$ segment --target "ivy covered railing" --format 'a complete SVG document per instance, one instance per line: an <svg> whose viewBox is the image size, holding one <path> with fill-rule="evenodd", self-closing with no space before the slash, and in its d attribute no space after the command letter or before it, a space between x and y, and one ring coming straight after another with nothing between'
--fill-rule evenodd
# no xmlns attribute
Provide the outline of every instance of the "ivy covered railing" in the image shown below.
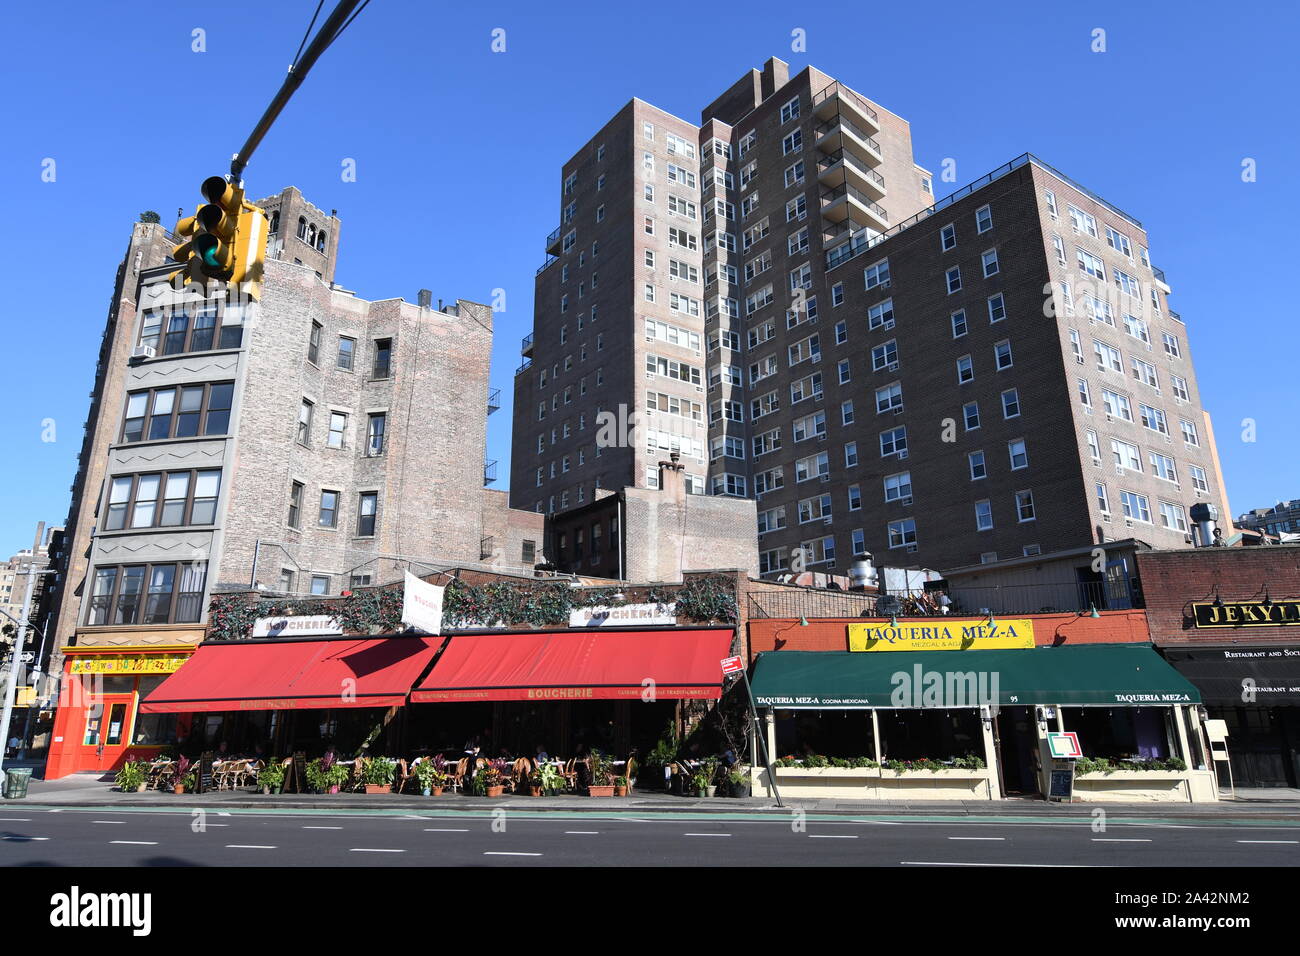
<svg viewBox="0 0 1300 956"><path fill-rule="evenodd" d="M618 607L633 603L652 603L663 609L674 604L677 618L698 622L734 622L737 618L737 601L734 580L720 574L693 578L681 585L659 585L644 589L574 588L563 582L493 581L475 585L452 579L444 593L443 622L448 629L469 626L508 627L567 627L572 611L592 607ZM338 598L264 599L245 593L219 595L211 599L208 639L216 641L249 639L256 618L325 615L337 618L346 633L388 633L401 631L402 585L395 585L346 591Z"/></svg>

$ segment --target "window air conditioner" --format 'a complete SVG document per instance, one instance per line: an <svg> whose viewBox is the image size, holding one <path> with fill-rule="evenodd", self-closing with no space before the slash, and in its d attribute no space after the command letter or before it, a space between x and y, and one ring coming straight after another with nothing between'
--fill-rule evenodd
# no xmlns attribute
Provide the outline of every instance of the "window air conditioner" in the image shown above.
<svg viewBox="0 0 1300 956"><path fill-rule="evenodd" d="M132 352L132 358L144 358L151 359L156 357L156 350L154 346L146 345L137 345Z"/></svg>
<svg viewBox="0 0 1300 956"><path fill-rule="evenodd" d="M899 405L893 409L893 414L896 415L902 414L904 410L903 406Z"/></svg>
<svg viewBox="0 0 1300 956"><path fill-rule="evenodd" d="M906 459L908 456L908 452L905 448L897 453L898 460Z"/></svg>
<svg viewBox="0 0 1300 956"><path fill-rule="evenodd" d="M1107 514L1102 514L1102 518L1103 522L1107 522L1107 523L1111 522L1111 515Z"/></svg>
<svg viewBox="0 0 1300 956"><path fill-rule="evenodd" d="M912 545L908 545L906 549L907 553L916 553L918 549L917 545L913 544Z"/></svg>
<svg viewBox="0 0 1300 956"><path fill-rule="evenodd" d="M899 363L896 362L888 364L887 368L888 371L893 372L897 371L899 368Z"/></svg>
<svg viewBox="0 0 1300 956"><path fill-rule="evenodd" d="M906 496L900 499L900 503L905 506L910 506L913 502L913 498L910 496Z"/></svg>

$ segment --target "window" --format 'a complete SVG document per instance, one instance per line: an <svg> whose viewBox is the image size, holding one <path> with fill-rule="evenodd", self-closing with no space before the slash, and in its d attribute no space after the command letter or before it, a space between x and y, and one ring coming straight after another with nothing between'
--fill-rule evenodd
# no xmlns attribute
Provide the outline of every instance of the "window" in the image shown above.
<svg viewBox="0 0 1300 956"><path fill-rule="evenodd" d="M797 221L806 218L807 212L807 208L806 197L802 194L786 202L786 222Z"/></svg>
<svg viewBox="0 0 1300 956"><path fill-rule="evenodd" d="M1148 455L1152 470L1157 477L1175 484L1178 480L1175 461L1171 457L1152 452Z"/></svg>
<svg viewBox="0 0 1300 956"><path fill-rule="evenodd" d="M831 291L832 306L837 307L843 304L844 300L844 293L843 282L833 284Z"/></svg>
<svg viewBox="0 0 1300 956"><path fill-rule="evenodd" d="M386 413L373 413L368 416L366 455L372 457L381 455L384 449L386 420Z"/></svg>
<svg viewBox="0 0 1300 956"><path fill-rule="evenodd" d="M313 595L326 595L330 593L330 577L327 575L312 575L311 579L310 592Z"/></svg>
<svg viewBox="0 0 1300 956"><path fill-rule="evenodd" d="M1105 268L1101 259L1085 250L1076 248L1077 263L1081 271L1104 282L1105 278Z"/></svg>
<svg viewBox="0 0 1300 956"><path fill-rule="evenodd" d="M834 331L835 345L841 345L847 342L848 335L847 328L848 330L847 322L842 320L834 325Z"/></svg>
<svg viewBox="0 0 1300 956"><path fill-rule="evenodd" d="M990 207L986 205L977 210L975 215L977 228L977 232L981 234L988 231L992 228L993 224Z"/></svg>
<svg viewBox="0 0 1300 956"><path fill-rule="evenodd" d="M90 626L113 625L144 625L198 622L201 618L207 566L205 562L189 562L99 567L95 569L86 623Z"/></svg>
<svg viewBox="0 0 1300 956"><path fill-rule="evenodd" d="M310 441L311 428L314 406L310 400L303 399L301 404L297 427L296 439L299 444L308 445Z"/></svg>
<svg viewBox="0 0 1300 956"><path fill-rule="evenodd" d="M1124 516L1129 519L1147 523L1151 523L1151 514L1149 506L1149 499L1143 495L1121 490L1121 503Z"/></svg>
<svg viewBox="0 0 1300 956"><path fill-rule="evenodd" d="M797 232L788 237L787 245L789 255L794 256L808 251L810 247L809 236L809 232L807 227L803 227Z"/></svg>
<svg viewBox="0 0 1300 956"><path fill-rule="evenodd" d="M697 219L697 208L695 204L676 196L669 194L667 201L667 209L669 215L681 216L688 219L693 220Z"/></svg>
<svg viewBox="0 0 1300 956"><path fill-rule="evenodd" d="M1135 358L1131 358L1131 369L1134 378L1154 388L1159 388L1159 381L1157 369L1152 365ZM1177 390L1175 386L1175 393L1177 396Z"/></svg>
<svg viewBox="0 0 1300 956"><path fill-rule="evenodd" d="M1075 233L1085 233L1094 238L1098 237L1095 218L1091 215L1084 212L1071 204L1067 204L1067 209Z"/></svg>
<svg viewBox="0 0 1300 956"><path fill-rule="evenodd" d="M1087 380L1083 378L1078 378L1078 391L1082 407L1088 410L1092 409L1092 403L1089 384Z"/></svg>
<svg viewBox="0 0 1300 956"><path fill-rule="evenodd" d="M987 475L984 451L976 451L968 454L968 460L970 475L972 481L984 479Z"/></svg>
<svg viewBox="0 0 1300 956"><path fill-rule="evenodd" d="M994 526L992 511L991 501L987 499L975 502L976 526L978 531L984 531L991 530Z"/></svg>
<svg viewBox="0 0 1300 956"><path fill-rule="evenodd" d="M783 156L802 149L802 130L796 129L784 137L782 141L782 146Z"/></svg>
<svg viewBox="0 0 1300 956"><path fill-rule="evenodd" d="M1172 389L1175 396L1179 401L1190 402L1190 393L1189 395L1187 380L1177 376L1171 376Z"/></svg>
<svg viewBox="0 0 1300 956"><path fill-rule="evenodd" d="M1002 293L997 293L987 300L990 325L1006 319L1004 298Z"/></svg>
<svg viewBox="0 0 1300 956"><path fill-rule="evenodd" d="M1089 449L1091 458L1094 465L1099 466L1102 464L1102 460L1100 448L1097 435L1095 431L1090 429L1086 431L1086 439Z"/></svg>
<svg viewBox="0 0 1300 956"><path fill-rule="evenodd" d="M331 412L327 437L327 447L339 449L344 447L344 440L347 423L347 415L339 412Z"/></svg>
<svg viewBox="0 0 1300 956"><path fill-rule="evenodd" d="M1020 416L1020 404L1018 398L1018 393L1016 389L1010 389L1002 392L1002 402L1004 419L1010 419Z"/></svg>
<svg viewBox="0 0 1300 956"><path fill-rule="evenodd" d="M1012 366L1013 362L1011 345L1009 340L1004 340L994 345L995 357L995 367L999 370L1003 370Z"/></svg>
<svg viewBox="0 0 1300 956"><path fill-rule="evenodd" d="M110 479L103 531L111 531L132 528L170 527L193 525L210 525L214 523L221 471L217 469L120 476Z"/></svg>
<svg viewBox="0 0 1300 956"><path fill-rule="evenodd" d="M390 378L392 353L392 340L388 338L374 340L374 345L372 379L385 379Z"/></svg>
<svg viewBox="0 0 1300 956"><path fill-rule="evenodd" d="M1100 481L1095 484L1095 491L1099 513L1109 516L1110 512L1110 508L1107 489L1106 485Z"/></svg>
<svg viewBox="0 0 1300 956"><path fill-rule="evenodd" d="M1059 265L1064 266L1067 264L1067 255L1063 241L1059 235L1052 235L1052 243L1056 259Z"/></svg>
<svg viewBox="0 0 1300 956"><path fill-rule="evenodd" d="M357 536L364 537L375 536L378 492L362 492L359 496Z"/></svg>
<svg viewBox="0 0 1300 956"><path fill-rule="evenodd" d="M888 368L898 363L897 341L893 339L872 348L872 360L873 372Z"/></svg>
<svg viewBox="0 0 1300 956"><path fill-rule="evenodd" d="M981 257L984 278L995 276L999 271L999 265L996 249L992 249L983 253Z"/></svg>
<svg viewBox="0 0 1300 956"><path fill-rule="evenodd" d="M190 438L202 435L225 435L228 430L233 394L233 383L169 387L129 393L120 440L125 443L176 438Z"/></svg>
<svg viewBox="0 0 1300 956"><path fill-rule="evenodd" d="M1112 437L1110 442L1115 463L1118 468L1141 472L1142 467L1140 451L1137 446Z"/></svg>
<svg viewBox="0 0 1300 956"><path fill-rule="evenodd" d="M867 290L880 286L886 287L890 280L890 272L888 258L867 267L864 271L864 283Z"/></svg>
<svg viewBox="0 0 1300 956"><path fill-rule="evenodd" d="M948 295L961 290L961 278L959 266L954 266L946 271L946 283Z"/></svg>
<svg viewBox="0 0 1300 956"><path fill-rule="evenodd" d="M1032 492L1028 490L1017 492L1015 496L1016 507L1018 522L1022 523L1035 520L1035 511Z"/></svg>
<svg viewBox="0 0 1300 956"><path fill-rule="evenodd" d="M898 501L911 498L912 490L910 471L884 477L884 501L889 502Z"/></svg>
<svg viewBox="0 0 1300 956"><path fill-rule="evenodd" d="M757 519L757 529L759 534L763 534L786 527L786 510L784 506L758 512Z"/></svg>
<svg viewBox="0 0 1300 956"><path fill-rule="evenodd" d="M1183 507L1177 504L1159 501L1158 507L1162 525L1166 528L1184 533L1188 531L1185 513Z"/></svg>
<svg viewBox="0 0 1300 956"><path fill-rule="evenodd" d="M318 522L321 527L337 527L339 492L323 489L321 493Z"/></svg>
<svg viewBox="0 0 1300 956"><path fill-rule="evenodd" d="M843 426L853 424L855 419L853 401L850 399L841 403L841 417Z"/></svg>
<svg viewBox="0 0 1300 956"><path fill-rule="evenodd" d="M787 188L805 182L805 164L803 160L799 160L785 169L784 174L784 184Z"/></svg>
<svg viewBox="0 0 1300 956"><path fill-rule="evenodd" d="M1133 421L1133 417L1130 403L1127 397L1103 388L1102 393L1104 407L1108 415L1120 418L1126 421Z"/></svg>
<svg viewBox="0 0 1300 956"><path fill-rule="evenodd" d="M941 251L948 251L955 247L957 243L956 233L954 224L947 224L940 231L941 247Z"/></svg>
<svg viewBox="0 0 1300 956"><path fill-rule="evenodd" d="M827 452L823 452L796 461L796 482L810 481L813 477L820 477L829 475L829 458Z"/></svg>
<svg viewBox="0 0 1300 956"><path fill-rule="evenodd" d="M905 425L880 432L879 440L881 456L886 457L896 454L907 452L907 438Z"/></svg>
<svg viewBox="0 0 1300 956"><path fill-rule="evenodd" d="M142 320L140 344L151 347L163 355L168 355L211 350L215 348L228 349L240 348L242 341L242 313L234 308L224 312L219 339L217 333L218 307L215 303L203 304L191 315L191 307L177 306L145 311Z"/></svg>
<svg viewBox="0 0 1300 956"><path fill-rule="evenodd" d="M1209 490L1207 473L1202 467L1195 465L1189 465L1189 471L1193 487L1200 492L1208 494Z"/></svg>
<svg viewBox="0 0 1300 956"><path fill-rule="evenodd" d="M1197 430L1195 424L1184 419L1180 419L1180 428L1183 439L1186 444L1190 446L1199 446L1199 440Z"/></svg>
<svg viewBox="0 0 1300 956"><path fill-rule="evenodd" d="M821 353L818 335L812 335L789 346L787 350L789 367L807 361L820 361Z"/></svg>
<svg viewBox="0 0 1300 956"><path fill-rule="evenodd" d="M1137 298L1141 296L1140 285L1136 278L1117 269L1113 271L1115 284L1124 294Z"/></svg>
<svg viewBox="0 0 1300 956"><path fill-rule="evenodd" d="M353 371L356 340L352 338L340 336L338 340L338 345L336 359L336 367L341 370Z"/></svg>
<svg viewBox="0 0 1300 956"><path fill-rule="evenodd" d="M964 426L966 431L974 430L980 428L980 418L978 404L977 402L970 402L963 405L963 416Z"/></svg>
<svg viewBox="0 0 1300 956"><path fill-rule="evenodd" d="M1008 451L1011 468L1011 470L1020 470L1027 467L1028 463L1026 443L1024 439L1017 439L1008 442Z"/></svg>
<svg viewBox="0 0 1300 956"><path fill-rule="evenodd" d="M1105 230L1106 241L1109 246L1128 258L1132 258L1131 246L1128 237L1107 226Z"/></svg>
<svg viewBox="0 0 1300 956"><path fill-rule="evenodd" d="M1179 339L1175 336L1167 332L1162 332L1162 341L1164 350L1167 355L1172 358L1181 358L1181 352Z"/></svg>
<svg viewBox="0 0 1300 956"><path fill-rule="evenodd" d="M312 321L309 337L309 344L307 356L309 361L314 365L319 365L319 356L320 340L323 327L319 322Z"/></svg>
<svg viewBox="0 0 1300 956"><path fill-rule="evenodd" d="M1123 372L1122 354L1119 350L1107 344L1094 340L1094 351L1096 358L1098 370Z"/></svg>
<svg viewBox="0 0 1300 956"><path fill-rule="evenodd" d="M861 510L862 504L860 485L854 484L848 487L847 491L848 503L848 507L850 511Z"/></svg>
<svg viewBox="0 0 1300 956"><path fill-rule="evenodd" d="M746 481L744 476L727 473L713 476L712 483L712 494L719 495L741 497L745 496Z"/></svg>
<svg viewBox="0 0 1300 956"><path fill-rule="evenodd" d="M830 494L825 494L804 499L798 503L798 516L800 524L831 517L832 513L832 500Z"/></svg>
<svg viewBox="0 0 1300 956"><path fill-rule="evenodd" d="M851 379L851 365L849 359L844 359L839 361L837 365L838 384L847 384Z"/></svg>
<svg viewBox="0 0 1300 956"><path fill-rule="evenodd" d="M787 547L760 552L760 574L768 574L787 570Z"/></svg>
<svg viewBox="0 0 1300 956"><path fill-rule="evenodd" d="M300 527L300 518L304 485L300 482L295 481L291 483L291 491L289 509L287 522L289 527L296 529Z"/></svg>
<svg viewBox="0 0 1300 956"><path fill-rule="evenodd" d="M667 152L671 155L680 154L690 159L694 159L696 155L696 148L694 143L673 134L666 134L665 139L667 146Z"/></svg>
<svg viewBox="0 0 1300 956"><path fill-rule="evenodd" d="M1169 431L1165 414L1163 410L1139 403L1139 416L1143 426L1164 435L1168 435Z"/></svg>
<svg viewBox="0 0 1300 956"><path fill-rule="evenodd" d="M956 363L957 371L957 376L959 384L964 384L974 380L973 365L973 361L971 355L966 355L959 358Z"/></svg>
<svg viewBox="0 0 1300 956"><path fill-rule="evenodd" d="M786 123L800 115L800 99L797 97L782 105L780 117L782 124Z"/></svg>
<svg viewBox="0 0 1300 956"><path fill-rule="evenodd" d="M1050 190L1044 190L1044 200L1050 216L1055 219L1058 215L1056 199L1054 192Z"/></svg>
<svg viewBox="0 0 1300 956"><path fill-rule="evenodd" d="M868 322L870 330L894 328L895 322L892 297L868 308Z"/></svg>
<svg viewBox="0 0 1300 956"><path fill-rule="evenodd" d="M888 543L890 548L913 546L917 543L916 525L913 517L889 522L887 526Z"/></svg>
<svg viewBox="0 0 1300 956"><path fill-rule="evenodd" d="M954 339L962 337L968 333L968 325L964 309L951 313L952 334Z"/></svg>
<svg viewBox="0 0 1300 956"><path fill-rule="evenodd" d="M792 438L795 443L816 437L824 437L826 433L826 416L823 410L795 420L792 426Z"/></svg>
<svg viewBox="0 0 1300 956"><path fill-rule="evenodd" d="M900 383L895 383L877 389L875 394L877 413L896 412L903 410L902 387Z"/></svg>

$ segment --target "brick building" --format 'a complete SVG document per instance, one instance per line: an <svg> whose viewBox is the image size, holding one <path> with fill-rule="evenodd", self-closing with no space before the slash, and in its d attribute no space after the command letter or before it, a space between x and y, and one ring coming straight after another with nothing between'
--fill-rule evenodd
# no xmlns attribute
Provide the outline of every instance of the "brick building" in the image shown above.
<svg viewBox="0 0 1300 956"><path fill-rule="evenodd" d="M1136 559L1142 578L1151 638L1167 659L1201 690L1209 718L1225 721L1233 781L1238 786L1300 786L1300 545L1139 552Z"/></svg>
<svg viewBox="0 0 1300 956"><path fill-rule="evenodd" d="M946 568L1137 536L1163 549L1186 544L1190 504L1224 499L1208 418L1202 408L1184 324L1168 306L1169 285L1151 262L1142 223L1028 154L936 203L929 174L914 162L908 123L811 66L794 76L774 58L705 107L698 127L634 99L562 167L561 225L547 238L547 258L538 274L535 322L517 375L511 493L514 506L549 513L588 502L599 488L654 485L664 451L680 451L691 491L755 499L761 573L801 570L835 571L866 550L881 564ZM602 441L596 427L601 411L618 413L613 443Z"/></svg>

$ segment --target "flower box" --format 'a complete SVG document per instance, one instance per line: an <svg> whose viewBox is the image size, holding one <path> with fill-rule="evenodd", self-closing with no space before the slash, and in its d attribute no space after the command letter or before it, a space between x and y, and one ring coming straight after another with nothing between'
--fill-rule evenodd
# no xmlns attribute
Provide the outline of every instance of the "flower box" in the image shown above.
<svg viewBox="0 0 1300 956"><path fill-rule="evenodd" d="M588 795L591 797L614 797L614 785L603 786L599 785L590 785L588 788Z"/></svg>

